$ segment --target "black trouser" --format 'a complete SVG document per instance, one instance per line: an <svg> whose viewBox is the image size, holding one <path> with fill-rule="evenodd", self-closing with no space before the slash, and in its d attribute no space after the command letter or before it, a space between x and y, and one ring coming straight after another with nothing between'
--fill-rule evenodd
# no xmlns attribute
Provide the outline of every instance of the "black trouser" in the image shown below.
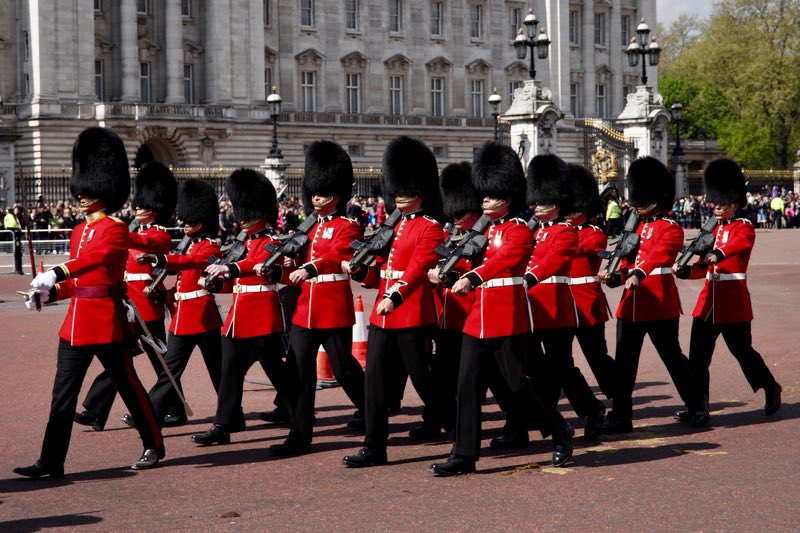
<svg viewBox="0 0 800 533"><path fill-rule="evenodd" d="M613 396L613 386L615 371L615 360L609 355L605 335L605 324L601 322L595 325L582 327L577 328L575 335L589 365L603 394L610 400Z"/></svg>
<svg viewBox="0 0 800 533"><path fill-rule="evenodd" d="M538 328L533 335L533 340L529 344L529 348L537 344L543 347L542 369L532 376L547 405L556 409L562 390L572 406L577 416L582 419L598 412L600 402L594 395L580 370L575 366L572 354L572 346L576 328ZM535 362L530 362L531 367L535 367Z"/></svg>
<svg viewBox="0 0 800 533"><path fill-rule="evenodd" d="M425 423L433 427L442 427L455 407L451 399L447 398L433 377L429 364L429 354L428 347L431 331L431 326L397 329L384 329L370 325L368 335L367 360L365 376L366 431L365 446L377 449L386 449L388 437L388 407L393 398L389 385L395 377L391 371L395 366L398 359L402 359L414 387L425 405L423 416Z"/></svg>
<svg viewBox="0 0 800 533"><path fill-rule="evenodd" d="M145 448L155 448L163 446L163 441L151 403L133 367L132 359L124 343L99 344L95 345L75 346L60 338L57 356L57 366L53 389L49 419L46 428L41 453L41 457L48 466L56 468L64 463L70 442L73 420L80 390L87 371L95 354L109 374L122 399L136 422L136 426Z"/></svg>
<svg viewBox="0 0 800 533"><path fill-rule="evenodd" d="M287 404L287 410L294 400L295 390L295 382L293 370L284 359L285 354L280 332L268 335L246 338L231 338L227 336L222 338L221 380L218 390L218 403L214 422L232 430L244 429L244 418L242 408L243 389L245 376L250 367L258 360L273 386Z"/></svg>
<svg viewBox="0 0 800 533"><path fill-rule="evenodd" d="M311 442L314 422L314 411L316 387L316 361L320 345L325 349L334 376L357 410L364 410L364 372L359 363L352 354L352 327L324 329L308 329L292 324L291 333L291 343L294 363L296 368L298 383L297 396L292 415L292 424L290 436L302 442Z"/></svg>
<svg viewBox="0 0 800 533"><path fill-rule="evenodd" d="M717 338L721 334L729 350L739 363L743 373L754 392L767 386L775 385L775 379L761 356L752 346L751 321L734 323L718 324L713 324L710 319L705 321L695 317L692 324L689 353L689 360L691 369L705 399L709 398L709 369Z"/></svg>
<svg viewBox="0 0 800 533"><path fill-rule="evenodd" d="M207 332L189 335L180 335L170 334L167 343L167 351L165 358L167 365L179 386L181 377L184 372L195 347L199 347L215 392L219 390L221 370L221 332L219 328L215 328ZM162 421L170 406L181 402L174 388L165 371L161 369L156 383L150 390L149 394L155 410L157 419Z"/></svg>
<svg viewBox="0 0 800 533"><path fill-rule="evenodd" d="M527 351L528 334L524 334L486 339L480 339L464 334L463 338L459 374L456 425L453 453L476 460L480 453L481 425L481 406L482 392L486 386L487 373L485 370L488 364L496 364L510 392L509 416L517 420L526 420L528 412L534 414L541 434L546 437L558 431L565 422L557 411L545 405L530 386L525 366L525 355Z"/></svg>
<svg viewBox="0 0 800 533"><path fill-rule="evenodd" d="M456 401L460 356L463 334L461 329L437 329L434 335L436 350L431 359L431 370L435 379L442 389L446 396L454 402ZM454 424L446 424L447 428Z"/></svg>
<svg viewBox="0 0 800 533"><path fill-rule="evenodd" d="M94 380L87 393L82 405L90 414L94 416L101 425L105 425L117 393L110 375L107 370L103 370ZM166 333L163 319L146 322L147 327L154 338L166 343ZM142 343L146 354L157 375L164 370L152 347L146 343ZM180 416L184 414L183 406L178 400L176 404L166 408L166 413Z"/></svg>
<svg viewBox="0 0 800 533"><path fill-rule="evenodd" d="M678 340L679 330L679 319L673 319L635 322L622 319L617 320L617 348L615 362L616 367L615 394L613 400L613 410L618 419L624 421L632 421L632 396L637 374L640 355L645 335L648 335L665 365L680 396L689 409L705 409L704 401L699 387L690 370L688 358L683 354Z"/></svg>

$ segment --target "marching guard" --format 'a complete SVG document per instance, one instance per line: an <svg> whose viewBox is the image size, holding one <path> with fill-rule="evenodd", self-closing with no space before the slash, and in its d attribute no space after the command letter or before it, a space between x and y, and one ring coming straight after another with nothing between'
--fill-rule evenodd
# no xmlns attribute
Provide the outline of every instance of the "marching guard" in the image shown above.
<svg viewBox="0 0 800 533"><path fill-rule="evenodd" d="M679 297L672 270L672 266L684 240L683 228L667 215L674 201L675 187L673 176L661 162L651 157L642 157L632 162L627 175L630 202L641 218L635 232L639 235L639 246L634 258L623 258L619 274L609 277L604 270L599 274L609 287L625 286L617 312L617 337L613 410L608 414L604 433L627 433L633 431L632 418L632 398L644 336L648 335L665 365L680 396L691 412L688 418L692 426L701 427L707 423L708 416L700 390L690 370L688 359L683 353L679 341L679 318L681 311Z"/></svg>
<svg viewBox="0 0 800 533"><path fill-rule="evenodd" d="M480 454L481 430L481 406L486 376L484 370L488 364L497 364L510 393L510 409L521 412L509 412L507 416L526 421L526 412L535 413L539 429L544 437L553 435L553 466L563 466L572 455L572 428L555 409L545 405L530 387L525 366L526 345L532 328L529 306L523 282L523 276L532 251L533 236L525 221L515 216L524 210L525 175L518 157L510 147L496 142L490 142L483 145L475 155L472 171L473 184L482 200L483 213L493 220L486 230L488 244L482 264L466 273L452 286L452 293L465 295L474 290L473 304L464 324L457 398L457 412L454 445L447 461L431 465L430 469L437 477L473 473Z"/></svg>
<svg viewBox="0 0 800 533"><path fill-rule="evenodd" d="M37 295L42 303L69 298L70 304L60 331L56 370L50 412L39 459L31 466L14 468L14 473L29 477L62 477L81 385L94 356L98 357L126 405L136 419L136 426L145 448L141 458L132 465L132 469L145 469L155 467L165 454L163 439L151 404L135 371L128 343L132 334L122 302L126 289L123 279L130 240L128 228L124 222L108 214L118 211L127 200L130 189L130 179L127 154L122 141L114 132L104 128L95 127L84 130L73 145L70 188L87 220L77 225L71 236L69 260L37 275L32 282L26 306L35 310L34 301Z"/></svg>
<svg viewBox="0 0 800 533"><path fill-rule="evenodd" d="M379 289L370 319L365 382L366 432L364 447L355 454L344 456L343 463L349 467L369 467L387 463L388 417L389 403L395 399L387 388L395 377L390 370L399 359L404 363L413 384L424 404L423 425L411 429L409 436L415 440L440 437L442 428L451 424L455 404L444 393L433 377L429 364L429 345L436 319L432 290L426 274L439 260L435 249L442 241L443 229L436 217L442 217L436 160L430 149L418 140L402 136L391 141L385 151L383 165L383 192L402 213L402 219L397 224L388 254L379 265L353 270L347 261L342 262L342 269L365 286Z"/></svg>
<svg viewBox="0 0 800 533"><path fill-rule="evenodd" d="M755 240L755 230L749 218L736 216L738 210L746 204L745 180L740 167L731 159L720 159L710 162L704 173L706 200L712 204L717 223L713 230L714 242L713 248L693 265L676 272L681 279L706 279L694 309L689 352L689 363L704 396L707 408L709 396L709 369L717 338L721 335L730 351L739 363L743 373L754 392L763 389L765 394L765 415L772 415L780 409L782 389L760 355L752 346L751 327L753 316L746 272ZM692 411L684 410L675 415L680 421L691 421Z"/></svg>
<svg viewBox="0 0 800 533"><path fill-rule="evenodd" d="M136 191L131 204L134 209L137 226L130 236L131 244L128 254L124 278L128 289L127 295L132 300L151 334L163 343L166 342L164 297L156 301L143 294L145 289L153 279L153 269L151 265L141 265L135 260L138 253L169 253L171 246L171 238L165 227L174 214L177 200L177 183L171 171L160 162L152 161L144 165L135 180ZM89 425L99 431L103 429L116 396L116 390L108 372L104 370L95 378L83 402L84 411L75 414L75 422L84 425ZM161 421L162 426L175 426L186 422L187 418L180 401L166 409L166 416ZM152 347L146 343L141 344L157 374L161 371L162 366Z"/></svg>

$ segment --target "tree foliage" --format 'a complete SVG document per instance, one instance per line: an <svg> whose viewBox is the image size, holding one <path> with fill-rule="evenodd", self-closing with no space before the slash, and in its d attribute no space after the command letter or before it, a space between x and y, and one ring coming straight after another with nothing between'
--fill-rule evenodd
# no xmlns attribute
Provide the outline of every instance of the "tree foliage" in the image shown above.
<svg viewBox="0 0 800 533"><path fill-rule="evenodd" d="M714 137L727 154L748 167L789 168L793 162L795 150L800 146L800 33L800 0L720 0L714 4L714 10L708 21L698 21L689 17L679 18L660 40L677 48L675 53L665 55L660 70L660 89L668 106L677 101L684 105L685 130L690 138Z"/></svg>

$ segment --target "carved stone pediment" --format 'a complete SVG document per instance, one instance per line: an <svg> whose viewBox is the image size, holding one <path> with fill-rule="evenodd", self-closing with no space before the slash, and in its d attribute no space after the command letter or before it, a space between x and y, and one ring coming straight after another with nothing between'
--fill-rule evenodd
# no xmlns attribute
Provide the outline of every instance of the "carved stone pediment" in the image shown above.
<svg viewBox="0 0 800 533"><path fill-rule="evenodd" d="M113 48L114 44L101 36L95 34L95 46L97 50L99 50L100 54L105 55L109 54ZM0 49L3 49L2 41L0 38Z"/></svg>
<svg viewBox="0 0 800 533"><path fill-rule="evenodd" d="M530 68L521 61L516 61L506 66L504 69L509 76L516 77L526 77Z"/></svg>
<svg viewBox="0 0 800 533"><path fill-rule="evenodd" d="M185 60L188 59L196 59L204 52L203 48L191 40L185 39L183 42L183 47Z"/></svg>
<svg viewBox="0 0 800 533"><path fill-rule="evenodd" d="M383 61L387 69L395 71L407 71L411 63L411 60L403 54L396 54Z"/></svg>
<svg viewBox="0 0 800 533"><path fill-rule="evenodd" d="M302 66L318 66L322 65L323 61L325 60L325 56L317 50L310 48L296 55L295 58L298 64Z"/></svg>
<svg viewBox="0 0 800 533"><path fill-rule="evenodd" d="M596 78L596 82L599 84L604 84L609 83L613 75L613 73L605 64L596 70L595 74Z"/></svg>
<svg viewBox="0 0 800 533"><path fill-rule="evenodd" d="M426 67L429 72L435 74L443 74L448 73L451 71L453 64L445 58L441 56L439 56L426 63Z"/></svg>
<svg viewBox="0 0 800 533"><path fill-rule="evenodd" d="M570 82L573 83L577 83L581 81L583 81L582 80L584 76L584 72L582 71L571 71L570 74Z"/></svg>
<svg viewBox="0 0 800 533"><path fill-rule="evenodd" d="M277 58L277 52L266 45L264 48L265 59L265 63L269 64L273 64L276 62Z"/></svg>
<svg viewBox="0 0 800 533"><path fill-rule="evenodd" d="M469 74L476 75L474 74L484 75L488 74L491 70L492 67L490 63L481 58L479 58L466 65L467 70Z"/></svg>
<svg viewBox="0 0 800 533"><path fill-rule="evenodd" d="M363 54L357 51L355 51L344 56L340 60L344 68L353 69L357 69L361 70L366 68L368 64L368 58Z"/></svg>

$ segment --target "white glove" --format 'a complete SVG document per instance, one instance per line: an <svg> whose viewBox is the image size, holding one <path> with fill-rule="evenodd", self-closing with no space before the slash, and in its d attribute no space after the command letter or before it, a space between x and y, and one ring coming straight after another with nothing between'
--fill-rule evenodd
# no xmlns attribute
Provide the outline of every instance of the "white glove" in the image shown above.
<svg viewBox="0 0 800 533"><path fill-rule="evenodd" d="M49 270L44 272L38 273L29 285L35 289L41 289L47 291L55 285L57 277L55 271Z"/></svg>
<svg viewBox="0 0 800 533"><path fill-rule="evenodd" d="M27 293L24 303L27 309L32 310L36 310L35 298L34 294L38 294L40 298L40 303L43 305L49 302L49 290L39 289L30 289Z"/></svg>

